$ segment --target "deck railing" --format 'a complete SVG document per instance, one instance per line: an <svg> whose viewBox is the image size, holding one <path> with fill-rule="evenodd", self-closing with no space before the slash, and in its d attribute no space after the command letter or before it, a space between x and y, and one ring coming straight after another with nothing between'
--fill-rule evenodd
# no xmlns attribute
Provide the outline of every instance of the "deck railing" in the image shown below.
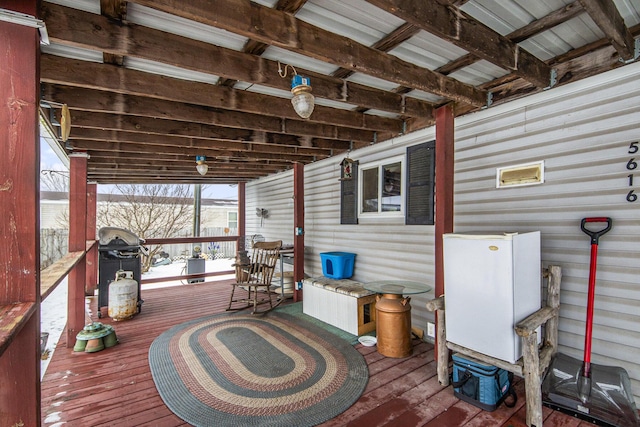
<svg viewBox="0 0 640 427"><path fill-rule="evenodd" d="M97 245L97 241L87 241L87 245L85 251L70 252L57 261L41 271L40 276L41 300L44 300L85 257L86 253L90 251L93 246ZM201 237L191 237L146 239L145 244L150 245L191 244L206 242L236 242L236 249L241 236L203 236ZM177 276L153 278L141 280L141 284L145 284L169 281L192 279L234 274L233 270L215 272L187 274ZM98 264L92 267L98 269Z"/></svg>
<svg viewBox="0 0 640 427"><path fill-rule="evenodd" d="M154 245L189 244L194 244L206 242L208 243L231 242L235 242L236 246L235 253L238 249L238 243L242 237L238 236L202 236L198 237L183 237L175 238L145 239L145 245ZM141 285L160 282L201 278L233 274L236 272L232 270L225 270L227 271L206 272L202 273L184 274L177 276L150 278L141 280Z"/></svg>

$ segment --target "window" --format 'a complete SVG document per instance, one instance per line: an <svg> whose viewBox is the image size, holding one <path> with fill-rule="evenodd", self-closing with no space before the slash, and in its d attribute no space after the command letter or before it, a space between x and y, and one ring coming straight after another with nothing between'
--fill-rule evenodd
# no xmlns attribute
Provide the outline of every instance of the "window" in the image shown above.
<svg viewBox="0 0 640 427"><path fill-rule="evenodd" d="M360 184L359 193L361 196L359 200L360 204L359 213L363 216L401 216L404 210L403 185L403 157L398 157L380 162L363 166L360 173Z"/></svg>
<svg viewBox="0 0 640 427"><path fill-rule="evenodd" d="M232 229L236 229L238 226L238 213L236 212L228 212L227 215L227 220L228 228Z"/></svg>
<svg viewBox="0 0 640 427"><path fill-rule="evenodd" d="M400 156L369 164L360 167L357 161L353 163L353 179L341 181L341 224L358 224L358 218L404 217L406 225L434 225L435 159L435 140L408 147L405 156Z"/></svg>

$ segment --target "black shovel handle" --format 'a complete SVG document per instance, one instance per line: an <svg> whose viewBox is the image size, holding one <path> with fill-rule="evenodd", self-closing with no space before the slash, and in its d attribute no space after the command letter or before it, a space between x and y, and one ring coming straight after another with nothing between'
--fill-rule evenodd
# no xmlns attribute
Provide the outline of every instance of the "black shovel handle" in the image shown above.
<svg viewBox="0 0 640 427"><path fill-rule="evenodd" d="M583 218L581 221L581 230L585 233L590 236L591 240L591 244L598 245L599 237L611 230L612 226L612 219L609 217L591 217L589 218ZM593 231L586 228L586 223L607 223L606 227L598 231Z"/></svg>

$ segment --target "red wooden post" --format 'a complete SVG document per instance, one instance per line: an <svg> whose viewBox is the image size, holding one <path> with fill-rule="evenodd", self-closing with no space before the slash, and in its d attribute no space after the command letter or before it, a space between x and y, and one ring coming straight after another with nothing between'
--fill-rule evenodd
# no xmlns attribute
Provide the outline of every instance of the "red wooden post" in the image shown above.
<svg viewBox="0 0 640 427"><path fill-rule="evenodd" d="M294 163L294 228L294 301L300 301L303 299L302 288L298 289L297 284L302 282L304 278L304 165L300 163Z"/></svg>
<svg viewBox="0 0 640 427"><path fill-rule="evenodd" d="M39 36L37 28L1 21L0 27L0 144L3 150L0 159L0 204L2 211L2 244L0 250L0 352L0 426L22 425L40 426L40 310L39 175L39 123L38 119L39 91ZM32 16L37 16L39 2L35 0L0 2L0 8L6 8ZM11 314L20 311L24 317Z"/></svg>
<svg viewBox="0 0 640 427"><path fill-rule="evenodd" d="M96 226L97 204L97 183L91 183L87 185L87 203L86 216L87 220L86 227L86 241L92 241L96 240ZM86 295L90 296L94 295L98 281L98 248L95 244L86 256L86 274L85 291Z"/></svg>
<svg viewBox="0 0 640 427"><path fill-rule="evenodd" d="M86 250L87 210L87 154L83 153L70 154L70 180L69 203L69 252L82 251ZM72 269L68 277L68 308L67 331L67 348L71 348L75 345L76 335L85 327L85 301L86 259L79 261L76 267Z"/></svg>
<svg viewBox="0 0 640 427"><path fill-rule="evenodd" d="M436 182L435 233L435 296L438 297L444 293L443 261L443 244L442 235L453 231L453 212L454 206L453 201L454 159L454 121L453 108L450 104L436 109Z"/></svg>
<svg viewBox="0 0 640 427"><path fill-rule="evenodd" d="M436 180L435 233L435 297L443 295L445 291L444 280L443 255L443 234L453 232L454 206L453 199L454 185L454 121L453 106L449 104L436 109ZM437 361L437 346L434 354Z"/></svg>
<svg viewBox="0 0 640 427"><path fill-rule="evenodd" d="M241 181L238 185L238 232L239 240L237 246L237 251L242 251L246 250L246 235L246 206L245 183Z"/></svg>

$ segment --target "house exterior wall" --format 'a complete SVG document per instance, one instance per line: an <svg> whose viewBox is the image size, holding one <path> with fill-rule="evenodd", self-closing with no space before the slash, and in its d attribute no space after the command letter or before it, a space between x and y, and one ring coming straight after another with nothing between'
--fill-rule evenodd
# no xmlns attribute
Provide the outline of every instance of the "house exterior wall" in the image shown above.
<svg viewBox="0 0 640 427"><path fill-rule="evenodd" d="M580 218L606 216L613 218L613 229L601 238L599 244L592 353L592 363L624 367L630 375L636 402L640 402L640 363L637 357L640 343L640 201L627 201L629 191L640 192L640 169L633 169L633 162L640 162L640 154L633 152L633 142L640 141L640 64L633 64L595 77L456 119L455 138L454 232L541 231L543 265L558 264L563 270L559 335L559 351L582 360L591 241L580 229ZM356 225L340 225L340 157L305 165L305 272L311 276L322 275L319 252L338 250L357 253L353 279L367 282L382 278L417 280L434 283L434 226L406 226L398 220L361 221ZM247 234L259 233L270 239L293 240L293 209L286 204L293 187L293 174L286 173L247 184ZM407 146L434 139L434 129L430 128L349 153L362 164L403 153ZM539 185L496 189L496 168L544 160L545 182ZM434 295L430 293L411 296L413 326L426 330L426 321L434 318L424 309L424 303ZM261 224L252 212L255 206L270 209L269 217Z"/></svg>
<svg viewBox="0 0 640 427"><path fill-rule="evenodd" d="M41 229L53 229L68 228L69 200L40 200L40 225Z"/></svg>

